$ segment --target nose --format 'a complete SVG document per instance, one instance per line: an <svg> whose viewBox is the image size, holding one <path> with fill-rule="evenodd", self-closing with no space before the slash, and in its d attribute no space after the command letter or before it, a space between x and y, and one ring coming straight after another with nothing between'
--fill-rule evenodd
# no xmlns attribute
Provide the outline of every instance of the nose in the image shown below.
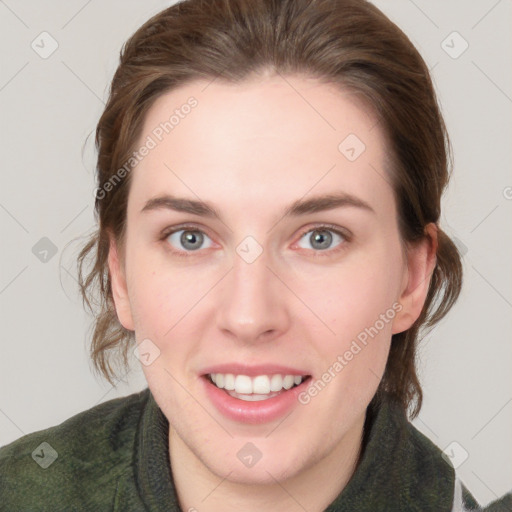
<svg viewBox="0 0 512 512"><path fill-rule="evenodd" d="M237 254L234 255L233 268L223 281L218 298L219 302L217 313L217 326L223 333L244 344L274 340L288 329L290 317L287 304L287 294L282 282L275 276L275 270L268 268L269 262L264 252L252 263L247 262Z"/></svg>

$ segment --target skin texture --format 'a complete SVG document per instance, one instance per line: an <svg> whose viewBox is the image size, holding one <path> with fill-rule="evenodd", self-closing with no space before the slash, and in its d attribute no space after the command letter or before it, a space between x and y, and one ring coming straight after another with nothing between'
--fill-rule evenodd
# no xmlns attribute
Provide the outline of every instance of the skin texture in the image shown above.
<svg viewBox="0 0 512 512"><path fill-rule="evenodd" d="M265 75L239 84L195 81L160 97L148 112L140 138L141 143L192 95L199 102L133 169L128 203L125 251L112 241L109 259L116 310L122 326L135 331L138 342L148 338L160 349L160 356L143 369L151 391L170 423L169 444L173 475L182 508L202 510L323 510L343 489L355 469L360 449L365 412L384 372L392 334L406 330L419 316L427 293L437 246L435 225L429 225L426 239L405 252L399 236L396 205L385 167L387 144L375 116L351 95L333 86L306 77ZM307 405L298 404L286 418L258 425L241 424L223 417L205 395L199 374L206 366L228 362L273 363L296 367L319 379L360 334L395 304L402 308ZM333 192L348 192L369 204L374 212L351 206L311 213L298 217L283 217L283 210L294 201ZM140 213L147 200L165 193L213 204L223 221L164 209ZM165 229L186 222L206 235L201 249L186 252L178 235L162 239ZM334 236L329 248L321 251L310 236L326 222L351 236ZM366 145L364 152L352 162L337 147L350 134L355 134ZM250 234L264 251L253 263L247 263L235 249ZM236 454L247 442L252 442L263 456L251 469L243 466Z"/></svg>

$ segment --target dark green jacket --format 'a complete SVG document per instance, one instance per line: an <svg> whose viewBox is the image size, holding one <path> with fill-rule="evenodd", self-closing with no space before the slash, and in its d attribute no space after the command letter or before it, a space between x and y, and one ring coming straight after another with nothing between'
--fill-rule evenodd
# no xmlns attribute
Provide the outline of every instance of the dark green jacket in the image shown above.
<svg viewBox="0 0 512 512"><path fill-rule="evenodd" d="M168 422L147 387L141 392L106 402L74 416L59 425L27 435L0 449L0 508L2 512L35 511L124 511L179 511L168 458ZM453 505L455 477L453 468L442 458L440 450L408 422L403 412L389 402L385 402L368 415L363 454L356 471L346 487L326 511L375 512L386 511L451 512ZM466 506L476 505L466 489L462 487Z"/></svg>

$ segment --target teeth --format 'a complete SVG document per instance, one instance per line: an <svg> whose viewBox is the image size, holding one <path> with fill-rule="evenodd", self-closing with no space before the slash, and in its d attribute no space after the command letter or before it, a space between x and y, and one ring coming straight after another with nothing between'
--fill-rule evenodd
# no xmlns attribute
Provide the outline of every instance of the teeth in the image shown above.
<svg viewBox="0 0 512 512"><path fill-rule="evenodd" d="M294 385L294 376L290 375L286 375L284 379L283 380L283 387L288 390L289 389Z"/></svg>
<svg viewBox="0 0 512 512"><path fill-rule="evenodd" d="M271 395L265 394L239 394L232 392L228 393L233 397L246 401L262 401L277 395L280 393L275 393Z"/></svg>
<svg viewBox="0 0 512 512"><path fill-rule="evenodd" d="M243 375L237 375L235 378L235 393L251 394L253 391L252 379L250 377ZM219 374L216 378L218 379ZM217 383L218 387L221 387L218 385Z"/></svg>
<svg viewBox="0 0 512 512"><path fill-rule="evenodd" d="M273 375L270 381L270 390L274 392L279 391L282 389L283 379L281 375Z"/></svg>
<svg viewBox="0 0 512 512"><path fill-rule="evenodd" d="M266 394L270 393L270 381L269 377L265 375L255 377L252 381L252 393L259 394Z"/></svg>
<svg viewBox="0 0 512 512"><path fill-rule="evenodd" d="M235 378L233 374L226 374L224 377L224 389L229 390L234 390L235 388Z"/></svg>
<svg viewBox="0 0 512 512"><path fill-rule="evenodd" d="M210 374L211 380L218 388L233 392L232 396L239 395L252 395L252 397L245 397L241 399L250 400L262 400L268 397L269 393L274 393L290 389L295 385L299 385L306 377L293 375L282 375L278 374L270 375L260 375L253 378L245 375L237 375L216 373L218 374Z"/></svg>

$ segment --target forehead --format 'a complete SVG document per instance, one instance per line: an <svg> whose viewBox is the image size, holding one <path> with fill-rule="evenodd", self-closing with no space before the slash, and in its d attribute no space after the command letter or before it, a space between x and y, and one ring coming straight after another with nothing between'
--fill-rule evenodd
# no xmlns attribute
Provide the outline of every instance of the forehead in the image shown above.
<svg viewBox="0 0 512 512"><path fill-rule="evenodd" d="M274 76L234 84L217 81L195 81L160 96L148 111L137 147L146 144L152 147L133 170L130 201L140 208L147 199L164 192L231 205L234 211L261 204L262 197L268 204L284 204L308 194L332 193L340 191L358 195L378 208L390 200L391 191L385 171L387 149L375 115L355 96L334 85L298 76Z"/></svg>

